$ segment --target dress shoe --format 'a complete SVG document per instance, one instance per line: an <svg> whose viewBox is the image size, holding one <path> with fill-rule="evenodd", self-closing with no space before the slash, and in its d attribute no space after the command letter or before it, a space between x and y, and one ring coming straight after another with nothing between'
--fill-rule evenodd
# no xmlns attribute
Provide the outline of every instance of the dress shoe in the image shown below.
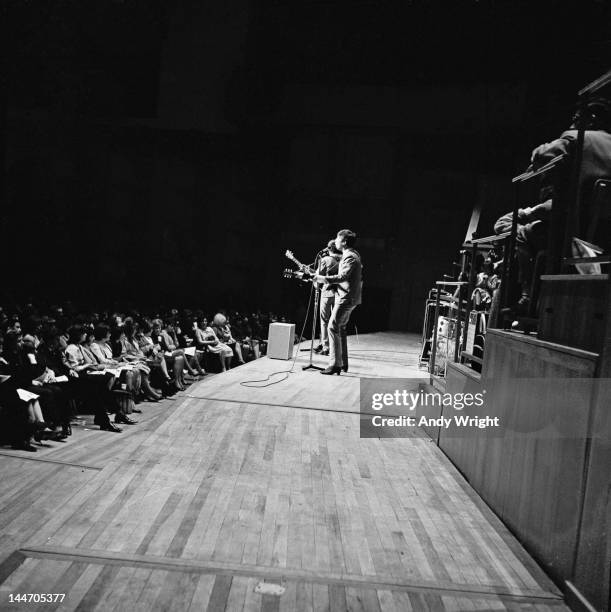
<svg viewBox="0 0 611 612"><path fill-rule="evenodd" d="M344 364L343 366L342 364L342 369L344 372L348 372L348 364Z"/></svg>
<svg viewBox="0 0 611 612"><path fill-rule="evenodd" d="M46 432L41 430L35 432L33 436L34 440L40 444L42 440L49 439L50 432Z"/></svg>
<svg viewBox="0 0 611 612"><path fill-rule="evenodd" d="M175 386L173 382L164 385L164 387L162 391L163 395L163 397L170 397L174 396L177 392L178 390L176 386Z"/></svg>
<svg viewBox="0 0 611 612"><path fill-rule="evenodd" d="M341 367L337 366L328 366L325 370L321 371L321 374L326 375L331 375L335 374L340 375L341 371Z"/></svg>
<svg viewBox="0 0 611 612"><path fill-rule="evenodd" d="M109 425L100 426L100 430L103 431L107 431L119 433L122 432L122 429L116 426L111 423L107 424Z"/></svg>
<svg viewBox="0 0 611 612"><path fill-rule="evenodd" d="M314 352L318 354L322 352L324 348L325 347L321 344L319 344L315 349L314 347Z"/></svg>
<svg viewBox="0 0 611 612"><path fill-rule="evenodd" d="M131 425L138 423L125 415L116 415L115 419L115 423L119 423Z"/></svg>

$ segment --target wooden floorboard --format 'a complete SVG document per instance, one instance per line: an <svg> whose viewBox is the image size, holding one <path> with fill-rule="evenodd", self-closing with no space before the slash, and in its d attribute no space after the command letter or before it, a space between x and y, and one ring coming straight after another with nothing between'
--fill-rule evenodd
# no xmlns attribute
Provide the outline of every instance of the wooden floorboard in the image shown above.
<svg viewBox="0 0 611 612"><path fill-rule="evenodd" d="M143 405L139 423L116 435L91 429L86 419L67 443L43 449L31 460L18 452L2 449L0 468L0 608L15 589L63 589L69 595L57 610L346 610L561 609L562 603L558 590L428 438L360 439L358 413L359 377L424 377L417 368L418 338L399 334L375 334L352 339L351 376L327 377L300 369L310 355L299 354L294 373L275 386L253 389L240 384L288 367L286 362L263 359L195 384L172 401ZM281 597L254 592L260 580L281 581L286 590Z"/></svg>
<svg viewBox="0 0 611 612"><path fill-rule="evenodd" d="M560 597L556 591L543 591L537 588L512 588L496 585L480 585L464 582L433 580L408 580L401 576L368 576L329 572L324 572L265 565L179 559L173 559L163 556L128 554L116 553L104 550L50 546L41 547L24 547L18 553L26 559L54 560L66 563L97 564L198 574L205 573L224 574L232 576L255 576L267 580L303 580L331 585L351 586L355 588L383 588L425 592L454 592L465 595L502 596L511 599L555 600ZM23 564L12 561L16 568Z"/></svg>
<svg viewBox="0 0 611 612"><path fill-rule="evenodd" d="M346 577L333 579L327 576L315 577L288 572L270 576L269 568L238 568L234 571L196 564L170 564L159 558L117 560L101 557L88 557L82 552L73 555L67 552L62 555L48 553L41 559L30 558L19 567L0 589L0 595L5 596L7 592L42 592L67 593L67 600L46 607L56 610L129 610L134 609L167 610L207 609L211 611L253 609L320 610L326 606L331 610L365 610L409 609L407 603L415 610L520 609L555 610L564 609L561 599L553 596L461 590L458 585L385 584ZM271 583L285 588L280 597L256 594L256 586L261 583ZM10 609L32 609L28 606L11 604ZM26 551L25 554L40 554L40 551ZM45 591L46 584L53 584L52 588ZM257 575L248 575L251 570Z"/></svg>

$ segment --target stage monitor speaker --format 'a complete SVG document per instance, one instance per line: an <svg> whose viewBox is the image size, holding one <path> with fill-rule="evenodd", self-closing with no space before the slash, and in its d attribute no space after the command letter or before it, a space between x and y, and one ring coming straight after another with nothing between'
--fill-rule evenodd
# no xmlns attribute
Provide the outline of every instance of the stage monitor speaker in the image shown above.
<svg viewBox="0 0 611 612"><path fill-rule="evenodd" d="M286 323L270 323L269 328L267 354L268 358L288 360L293 357L295 333L295 325Z"/></svg>

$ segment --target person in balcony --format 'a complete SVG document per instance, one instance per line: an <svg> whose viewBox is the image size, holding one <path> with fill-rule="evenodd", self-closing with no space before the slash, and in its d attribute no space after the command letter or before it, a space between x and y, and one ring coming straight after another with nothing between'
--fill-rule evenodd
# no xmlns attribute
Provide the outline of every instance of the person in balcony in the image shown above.
<svg viewBox="0 0 611 612"><path fill-rule="evenodd" d="M585 109L586 116L582 118L581 111L575 112L571 126L556 139L550 142L541 144L532 151L529 170L538 170L560 155L565 157L565 167L570 171L576 150L578 135L577 127L583 120L585 124L584 140L580 176L580 197L577 216L578 224L573 230L575 237L585 238L591 216L591 209L594 184L599 178L611 178L611 102L608 97L598 96L587 103ZM520 285L521 295L517 305L518 312L524 312L528 310L530 302L534 260L537 253L547 248L552 205L554 193L551 185L545 182L541 187L538 203L518 210L516 242L516 256L518 263L518 281ZM495 223L495 232L500 233L511 229L512 213L506 213Z"/></svg>

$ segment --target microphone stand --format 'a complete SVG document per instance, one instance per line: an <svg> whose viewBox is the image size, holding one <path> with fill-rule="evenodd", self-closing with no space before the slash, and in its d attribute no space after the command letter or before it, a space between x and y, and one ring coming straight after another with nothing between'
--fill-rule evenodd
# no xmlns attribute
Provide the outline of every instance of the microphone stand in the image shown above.
<svg viewBox="0 0 611 612"><path fill-rule="evenodd" d="M325 368L314 365L313 361L314 341L315 341L319 306L321 291L320 285L314 281L312 281L314 284L315 298L314 302L311 340L309 364L305 366L302 366L302 370L317 370L321 371ZM315 261L315 269L317 269L318 264L322 250L317 255ZM301 349L303 352L309 349Z"/></svg>

